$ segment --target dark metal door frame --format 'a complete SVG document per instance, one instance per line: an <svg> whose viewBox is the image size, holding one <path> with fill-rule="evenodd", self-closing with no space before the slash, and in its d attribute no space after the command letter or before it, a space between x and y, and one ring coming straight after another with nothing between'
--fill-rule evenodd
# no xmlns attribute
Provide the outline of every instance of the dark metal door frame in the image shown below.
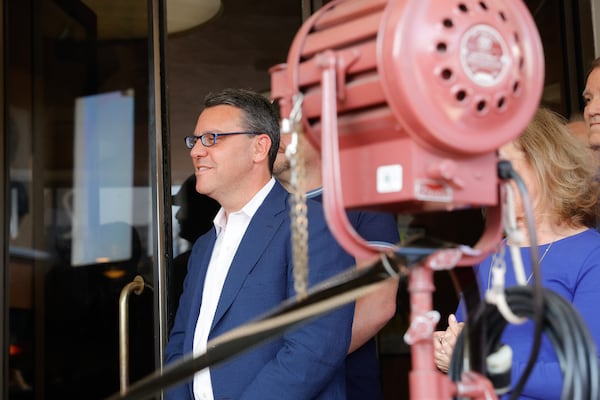
<svg viewBox="0 0 600 400"><path fill-rule="evenodd" d="M0 342L1 346L0 361L0 398L8 398L8 362L9 358L8 295L8 269L7 267L9 260L7 241L8 235L8 224L4 222L9 220L9 212L8 201L9 187L8 182L7 141L8 137L5 127L5 91L4 82L6 81L4 68L5 62L5 53L6 46L2 45L0 53L0 164L2 167L0 170L0 210L3 210L0 232L1 254L2 265L0 269ZM5 5L3 0L0 0L0 43L4 44L4 11Z"/></svg>
<svg viewBox="0 0 600 400"><path fill-rule="evenodd" d="M149 129L150 172L156 179L156 185L151 185L152 201L156 236L154 244L154 280L153 285L155 289L154 303L155 321L155 365L162 367L164 360L164 350L167 340L167 284L169 265L172 259L171 195L169 134L166 71L166 0L148 0L149 30Z"/></svg>

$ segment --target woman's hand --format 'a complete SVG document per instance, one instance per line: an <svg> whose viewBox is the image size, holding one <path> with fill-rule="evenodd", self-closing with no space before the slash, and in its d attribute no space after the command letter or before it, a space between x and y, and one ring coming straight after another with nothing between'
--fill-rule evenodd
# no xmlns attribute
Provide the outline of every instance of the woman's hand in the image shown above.
<svg viewBox="0 0 600 400"><path fill-rule="evenodd" d="M459 323L453 313L448 318L448 328L444 331L436 331L433 333L434 349L434 360L438 369L447 374L452 354L454 348L458 337L463 328L464 324L463 322Z"/></svg>

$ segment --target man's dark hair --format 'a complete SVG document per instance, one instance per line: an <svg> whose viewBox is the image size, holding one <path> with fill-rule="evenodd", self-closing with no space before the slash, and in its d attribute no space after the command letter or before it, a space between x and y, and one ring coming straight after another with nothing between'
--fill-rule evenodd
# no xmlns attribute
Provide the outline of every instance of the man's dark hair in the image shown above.
<svg viewBox="0 0 600 400"><path fill-rule="evenodd" d="M245 89L237 89L229 88L217 93L211 93L206 96L204 106L207 108L222 105L228 105L242 110L242 123L246 126L243 128L250 131L263 132L269 136L271 140L271 146L269 150L269 168L272 173L273 167L278 150L280 139L280 132L278 114L276 109L266 97L256 92Z"/></svg>

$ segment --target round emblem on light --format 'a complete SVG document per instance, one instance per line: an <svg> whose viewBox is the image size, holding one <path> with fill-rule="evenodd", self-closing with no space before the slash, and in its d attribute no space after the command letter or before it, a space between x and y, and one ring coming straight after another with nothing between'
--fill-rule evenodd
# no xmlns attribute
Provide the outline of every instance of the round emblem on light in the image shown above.
<svg viewBox="0 0 600 400"><path fill-rule="evenodd" d="M466 76L477 85L488 87L493 86L502 81L509 68L510 59L505 42L497 30L488 25L480 24L472 27L466 31L461 40L460 47L460 56L461 64Z"/></svg>

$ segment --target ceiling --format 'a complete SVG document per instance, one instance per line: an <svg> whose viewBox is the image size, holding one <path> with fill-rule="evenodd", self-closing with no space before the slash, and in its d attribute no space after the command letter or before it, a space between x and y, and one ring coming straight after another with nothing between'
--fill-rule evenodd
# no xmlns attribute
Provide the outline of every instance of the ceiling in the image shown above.
<svg viewBox="0 0 600 400"><path fill-rule="evenodd" d="M81 0L86 6L93 10L97 17L97 36L101 39L112 39L135 38L147 36L148 27L147 14L147 0ZM166 0L168 23L170 32L178 32L190 29L208 21L218 13L221 7L221 0Z"/></svg>

